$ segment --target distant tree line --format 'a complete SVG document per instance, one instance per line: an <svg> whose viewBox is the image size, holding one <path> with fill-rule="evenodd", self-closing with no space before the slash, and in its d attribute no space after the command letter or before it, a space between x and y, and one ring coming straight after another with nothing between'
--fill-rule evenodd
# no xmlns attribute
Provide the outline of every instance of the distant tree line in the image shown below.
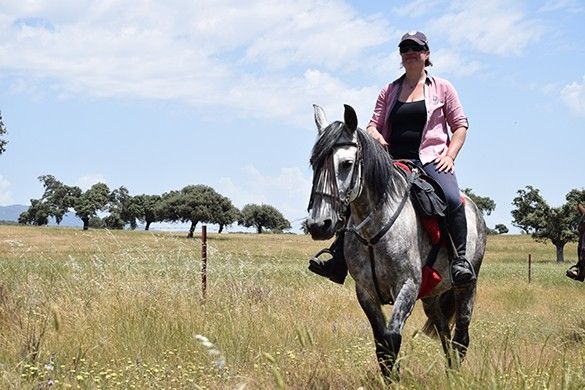
<svg viewBox="0 0 585 390"><path fill-rule="evenodd" d="M0 113L0 154L2 154L6 149L6 144L9 142L2 138L7 132L7 130L5 126L3 121L1 111Z"/></svg>
<svg viewBox="0 0 585 390"><path fill-rule="evenodd" d="M230 199L218 193L211 187L204 185L190 185L178 190L168 192L161 195L144 194L132 196L126 187L122 186L111 191L105 183L97 183L84 192L78 186L67 186L51 175L39 176L44 188L44 192L40 199L31 199L29 208L19 216L19 224L46 225L53 216L57 224L61 223L64 215L71 210L83 221L83 230L103 227L112 229L137 228L139 221L148 231L152 222L177 222L190 223L188 237L192 237L198 223L218 224L220 234L226 227L236 223L247 227L255 227L258 233L268 230L275 232L281 232L291 228L290 222L273 206L252 204L245 205L241 211L234 207ZM101 219L100 213L108 214Z"/></svg>
<svg viewBox="0 0 585 390"><path fill-rule="evenodd" d="M496 207L496 203L490 198L477 195L469 188L465 188L461 191L465 194L473 201L481 212L485 215L490 215L492 211L494 211ZM489 234L504 234L509 232L508 228L503 224L496 224L493 230L488 227L487 232Z"/></svg>
<svg viewBox="0 0 585 390"><path fill-rule="evenodd" d="M581 216L577 206L579 204L585 205L585 189L572 189L565 197L567 202L559 207L550 207L536 188L530 185L517 191L517 195L513 200L512 204L514 208L511 213L513 218L512 224L521 229L523 233L530 234L536 241L543 242L551 241L556 249L556 262L564 262L564 248L567 243L578 240L577 226ZM495 208L495 202L489 198L475 195L468 187L462 191L469 196L484 214L489 215ZM502 224L497 224L494 229L488 229L488 234L502 234L508 232L508 228Z"/></svg>

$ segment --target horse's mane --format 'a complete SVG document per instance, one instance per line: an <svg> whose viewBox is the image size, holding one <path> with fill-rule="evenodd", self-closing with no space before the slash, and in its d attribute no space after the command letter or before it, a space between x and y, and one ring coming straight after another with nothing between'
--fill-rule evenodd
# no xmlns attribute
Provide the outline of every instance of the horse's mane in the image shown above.
<svg viewBox="0 0 585 390"><path fill-rule="evenodd" d="M364 185L368 187L376 202L381 201L390 193L395 191L396 187L396 178L398 174L392 165L393 161L385 149L375 140L363 130L358 127L356 131L357 135L358 143L361 148L362 158L362 172L364 181ZM323 130L321 135L315 144L312 151L310 162L314 170L320 169L336 144L338 144L340 138L345 136L349 140L351 140L351 133L346 124L340 121L337 121L332 123Z"/></svg>

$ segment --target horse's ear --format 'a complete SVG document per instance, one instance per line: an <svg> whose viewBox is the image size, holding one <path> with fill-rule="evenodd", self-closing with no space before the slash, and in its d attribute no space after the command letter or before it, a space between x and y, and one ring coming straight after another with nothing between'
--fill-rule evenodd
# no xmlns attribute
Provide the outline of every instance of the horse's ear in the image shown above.
<svg viewBox="0 0 585 390"><path fill-rule="evenodd" d="M579 203L577 206L579 211L580 211L582 215L585 215L585 207L581 204Z"/></svg>
<svg viewBox="0 0 585 390"><path fill-rule="evenodd" d="M329 124L328 122L324 111L323 108L315 104L313 105L314 109L314 117L317 128L320 134L324 128L328 126Z"/></svg>
<svg viewBox="0 0 585 390"><path fill-rule="evenodd" d="M357 116L357 115L354 109L350 106L346 104L343 106L345 107L344 116L344 122L353 133L357 128L358 123Z"/></svg>

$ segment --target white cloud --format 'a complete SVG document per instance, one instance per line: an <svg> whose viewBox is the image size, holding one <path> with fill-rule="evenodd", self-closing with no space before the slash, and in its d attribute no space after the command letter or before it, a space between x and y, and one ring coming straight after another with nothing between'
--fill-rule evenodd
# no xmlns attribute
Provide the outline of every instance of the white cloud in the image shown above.
<svg viewBox="0 0 585 390"><path fill-rule="evenodd" d="M423 16L434 12L432 10L441 5L440 0L415 0L406 3L406 4L399 7L394 8L393 11L398 15L404 17L413 18Z"/></svg>
<svg viewBox="0 0 585 390"><path fill-rule="evenodd" d="M269 34L256 37L247 49L246 59L281 67L288 66L292 64L317 65L329 70L353 68L360 66L362 56L367 49L381 45L390 39L386 23L381 19L373 18L358 18L350 8L339 2L325 5L316 3L295 8L277 16L279 23L274 25Z"/></svg>
<svg viewBox="0 0 585 390"><path fill-rule="evenodd" d="M565 10L572 13L577 13L584 12L585 8L583 5L582 0L548 0L538 11L545 12L549 12L561 10L561 11Z"/></svg>
<svg viewBox="0 0 585 390"><path fill-rule="evenodd" d="M442 74L451 74L459 76L469 76L478 72L482 69L482 65L477 61L467 60L460 55L457 51L442 49L435 51L431 51L431 60L434 64L432 70L433 73Z"/></svg>
<svg viewBox="0 0 585 390"><path fill-rule="evenodd" d="M453 45L459 46L466 45L482 52L504 56L521 54L526 47L540 38L544 30L537 20L528 18L518 5L502 0L487 1L479 0L471 1L454 1L446 14L429 23L430 31L440 34L445 34Z"/></svg>
<svg viewBox="0 0 585 390"><path fill-rule="evenodd" d="M573 82L563 87L560 93L562 99L569 107L572 111L581 116L585 116L585 75L580 83L578 82Z"/></svg>
<svg viewBox="0 0 585 390"><path fill-rule="evenodd" d="M147 2L138 7L130 0L108 1L86 1L81 6L76 2L45 2L29 0L21 3L0 7L0 72L12 80L11 90L35 91L35 85L43 84L42 90L57 91L60 96L89 96L122 98L173 99L199 106L228 106L245 115L280 117L294 121L305 111L308 100L328 100L340 95L363 97L364 90L352 88L339 80L321 78L320 90L306 74L316 69L324 75L333 71L342 75L369 65L365 59L394 34L383 19L376 17L361 17L343 2L286 1L275 3L260 1L189 1ZM376 97L367 95L368 102Z"/></svg>
<svg viewBox="0 0 585 390"><path fill-rule="evenodd" d="M12 204L13 200L11 192L9 190L10 186L10 182L1 175L0 176L0 205L7 205Z"/></svg>
<svg viewBox="0 0 585 390"><path fill-rule="evenodd" d="M105 179L104 175L100 174L88 174L77 179L76 183L75 185L79 187L84 191L88 190L92 186L97 183L103 183L107 184L107 180Z"/></svg>
<svg viewBox="0 0 585 390"><path fill-rule="evenodd" d="M328 73L315 69L307 69L301 77L284 78L280 77L268 78L246 77L226 91L224 101L233 107L237 108L240 115L270 118L280 118L296 125L305 126L310 122L306 115L308 109L314 104L318 104L329 110L339 109L342 113L343 104L350 104L357 110L361 125L365 125L369 119L377 95L379 91L378 87L366 87L354 88ZM340 114L330 118L341 119Z"/></svg>

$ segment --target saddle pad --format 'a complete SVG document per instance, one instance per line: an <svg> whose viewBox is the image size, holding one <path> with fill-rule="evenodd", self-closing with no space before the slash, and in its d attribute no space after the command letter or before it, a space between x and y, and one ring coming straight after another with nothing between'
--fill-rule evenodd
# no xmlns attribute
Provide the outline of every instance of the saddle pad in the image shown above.
<svg viewBox="0 0 585 390"><path fill-rule="evenodd" d="M420 299L425 297L440 283L442 279L440 274L433 268L426 265L422 267L422 276L421 287L417 299Z"/></svg>
<svg viewBox="0 0 585 390"><path fill-rule="evenodd" d="M429 236L431 241L432 245L436 245L440 242L442 237L441 232L438 221L437 217L421 217L421 222L425 230Z"/></svg>

